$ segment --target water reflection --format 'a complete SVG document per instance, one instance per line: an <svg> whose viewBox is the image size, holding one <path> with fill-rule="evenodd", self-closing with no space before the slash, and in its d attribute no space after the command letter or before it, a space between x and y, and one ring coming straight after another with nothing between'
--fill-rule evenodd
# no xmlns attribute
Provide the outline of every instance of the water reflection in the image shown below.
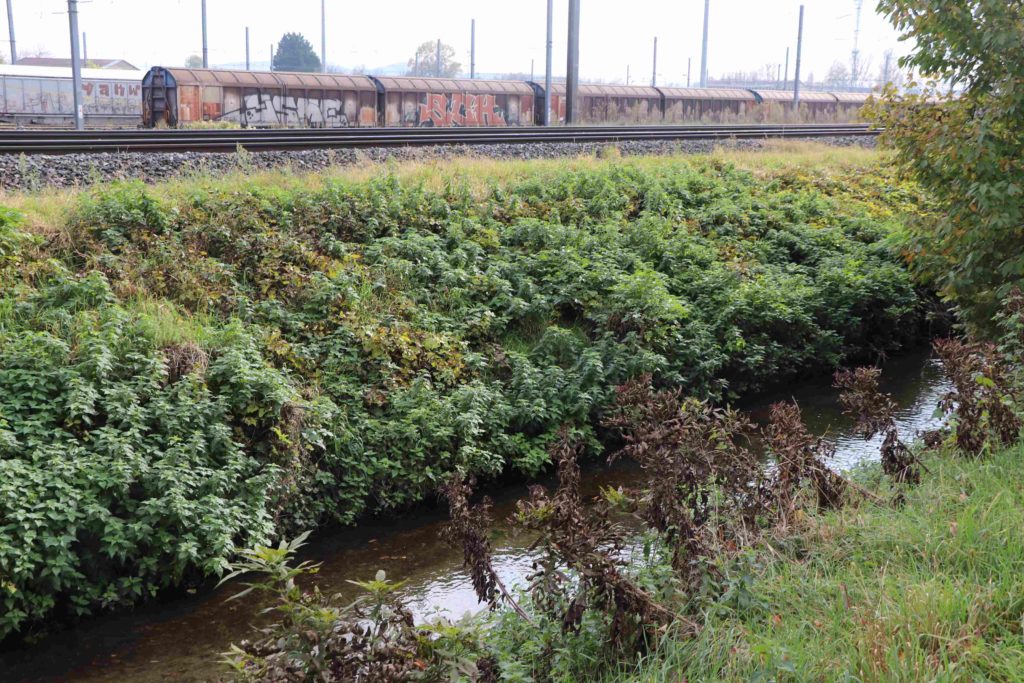
<svg viewBox="0 0 1024 683"><path fill-rule="evenodd" d="M224 603L234 588L227 588L140 609L137 613L101 618L47 640L26 651L0 654L0 681L75 681L93 683L120 681L201 681L215 678L221 671L216 656L232 643L250 635L253 624L260 624L259 605L247 601ZM317 582L323 592L351 595L350 579L367 579L383 568L390 577L406 580L406 598L419 616L442 609L455 616L480 609L467 576L461 569L461 554L438 539L445 522L443 510L431 509L396 521L366 525L318 540L309 550L309 557L324 561ZM756 420L765 420L770 403L794 397L800 404L810 430L834 440L836 447L834 466L842 470L878 457L880 439L867 442L853 435L851 422L842 416L837 397L828 380L799 384L744 401L740 407L750 411ZM908 440L920 432L939 425L933 411L948 387L936 362L923 355L904 357L886 365L882 388L893 395L900 407L897 420L902 435ZM507 585L519 584L531 567L527 540L514 535L507 526L498 524L494 564ZM626 485L638 479L638 468L623 462L612 467L594 467L585 478L585 489L592 494L604 485ZM495 520L505 520L526 487L513 486L496 495Z"/></svg>

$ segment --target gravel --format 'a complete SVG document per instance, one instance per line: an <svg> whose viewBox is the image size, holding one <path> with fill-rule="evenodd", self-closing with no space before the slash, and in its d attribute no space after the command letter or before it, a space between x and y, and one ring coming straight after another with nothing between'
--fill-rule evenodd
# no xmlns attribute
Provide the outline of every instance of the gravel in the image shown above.
<svg viewBox="0 0 1024 683"><path fill-rule="evenodd" d="M530 160L560 158L598 154L609 145L601 143L529 143L493 145L450 145L430 147L396 147L352 149L323 149L299 151L238 153L113 153L27 156L0 155L0 188L10 190L34 190L46 187L75 187L113 180L136 179L153 182L189 175L218 175L229 172L247 172L286 168L299 172L390 161L442 160L469 157ZM719 148L750 150L762 149L767 143L763 140L732 140L728 141L639 141L619 143L615 146L623 156L658 155L681 153L707 153ZM838 136L814 139L818 142L836 146L875 147L875 137Z"/></svg>

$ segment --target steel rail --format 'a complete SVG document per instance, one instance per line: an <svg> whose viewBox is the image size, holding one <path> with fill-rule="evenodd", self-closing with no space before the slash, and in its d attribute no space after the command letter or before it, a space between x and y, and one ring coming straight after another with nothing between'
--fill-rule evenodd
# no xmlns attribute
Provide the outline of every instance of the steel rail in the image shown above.
<svg viewBox="0 0 1024 683"><path fill-rule="evenodd" d="M528 143L612 143L632 141L672 141L843 136L871 136L879 133L865 125L828 124L743 126L682 126L515 128L458 128L406 129L398 128L211 130L21 131L0 131L0 154L58 154L114 152L208 152L230 153L242 148L251 151L280 151L325 148L393 147L404 146L521 144Z"/></svg>

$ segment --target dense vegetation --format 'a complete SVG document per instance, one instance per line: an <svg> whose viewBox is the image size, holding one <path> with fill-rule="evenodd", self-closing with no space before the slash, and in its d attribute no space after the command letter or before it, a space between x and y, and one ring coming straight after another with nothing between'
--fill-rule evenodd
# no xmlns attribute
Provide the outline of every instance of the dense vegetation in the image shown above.
<svg viewBox="0 0 1024 683"><path fill-rule="evenodd" d="M509 470L533 475L549 463L548 447L563 425L572 425L591 452L605 436L599 423L617 385L646 372L697 397L724 397L758 389L772 382L897 350L921 337L925 309L889 241L901 211L917 206L915 193L872 166L833 172L788 168L750 172L719 162L674 160L541 166L505 181L473 182L453 176L437 187L386 173L366 180L272 186L205 181L162 190L131 183L98 188L73 201L65 214L0 214L0 638L50 619L130 603L166 587L194 583L222 571L235 546L252 546L293 530L413 504L432 492L454 472L492 477Z"/></svg>
<svg viewBox="0 0 1024 683"><path fill-rule="evenodd" d="M920 92L904 96L892 90L875 111L895 151L898 167L928 192L935 202L935 209L909 223L908 249L916 275L936 285L974 329L989 333L1001 300L1024 279L1024 152L1024 90L1019 86L1024 75L1024 46L1020 39L1024 26L1024 4L1018 0L881 0L878 7L917 49L900 63L925 74ZM957 94L950 98L950 84Z"/></svg>
<svg viewBox="0 0 1024 683"><path fill-rule="evenodd" d="M359 585L366 593L349 607L299 587L295 579L316 568L290 563L296 544L247 551L237 571L258 575L251 588L274 592L277 621L228 654L237 679L262 683L293 681L403 681L754 680L1017 680L1024 660L1021 593L1024 546L1015 533L1022 523L1022 485L1015 474L1024 453L1021 354L1024 350L1024 294L1016 289L1000 322L1001 343L945 339L934 342L952 387L940 404L949 419L946 427L924 435L921 447L908 447L894 419L895 402L879 389L877 367L838 371L834 377L846 412L855 418L865 438L883 434L878 466L865 465L857 482L828 468L833 445L808 433L795 402L776 403L761 433L770 468L745 445L751 428L744 414L654 388L648 375L620 386L604 424L624 437L620 455L635 460L648 476L642 487L605 489L591 502L580 496L579 436L566 427L549 450L559 472L553 492L536 485L518 505L511 523L533 534L538 552L525 588L511 595L494 569L490 541L490 502L472 503L471 487L457 474L442 490L450 505L451 523L442 535L461 546L476 595L493 610L455 623L439 620L416 624L384 573Z"/></svg>

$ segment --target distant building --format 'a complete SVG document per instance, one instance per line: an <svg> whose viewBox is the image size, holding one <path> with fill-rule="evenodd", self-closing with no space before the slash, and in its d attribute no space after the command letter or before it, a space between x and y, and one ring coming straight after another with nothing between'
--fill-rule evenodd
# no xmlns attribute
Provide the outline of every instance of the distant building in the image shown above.
<svg viewBox="0 0 1024 683"><path fill-rule="evenodd" d="M82 68L122 70L140 70L136 66L122 59L99 59L91 58L82 62ZM18 60L15 65L24 66L31 66L52 67L71 68L71 58L32 57L26 57Z"/></svg>

